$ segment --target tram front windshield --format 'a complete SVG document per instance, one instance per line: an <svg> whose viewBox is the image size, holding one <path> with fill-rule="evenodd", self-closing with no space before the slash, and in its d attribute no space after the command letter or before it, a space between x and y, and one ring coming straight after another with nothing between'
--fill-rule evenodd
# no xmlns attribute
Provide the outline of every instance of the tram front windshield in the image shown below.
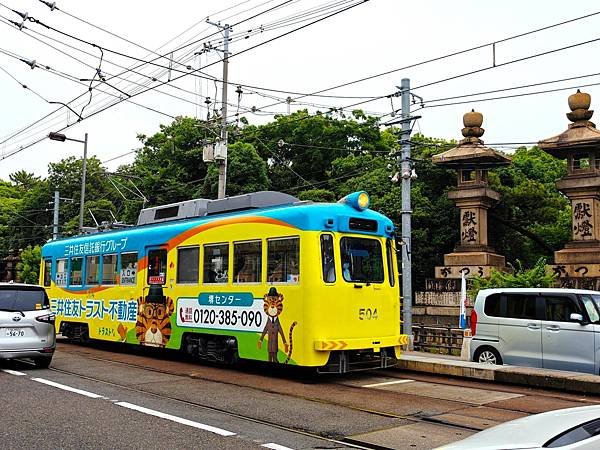
<svg viewBox="0 0 600 450"><path fill-rule="evenodd" d="M342 262L342 274L345 281L350 282L365 282L382 283L384 279L383 261L381 245L379 241L374 239L365 238L343 237L340 241Z"/></svg>

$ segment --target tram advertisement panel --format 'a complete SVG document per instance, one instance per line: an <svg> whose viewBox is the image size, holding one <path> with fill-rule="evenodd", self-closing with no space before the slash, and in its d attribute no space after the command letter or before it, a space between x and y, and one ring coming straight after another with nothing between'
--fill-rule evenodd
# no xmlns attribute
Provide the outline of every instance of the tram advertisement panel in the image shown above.
<svg viewBox="0 0 600 450"><path fill-rule="evenodd" d="M267 318L263 308L263 298L255 299L251 293L204 293L195 298L180 297L177 302L177 325L184 327L207 328L259 332L263 330Z"/></svg>

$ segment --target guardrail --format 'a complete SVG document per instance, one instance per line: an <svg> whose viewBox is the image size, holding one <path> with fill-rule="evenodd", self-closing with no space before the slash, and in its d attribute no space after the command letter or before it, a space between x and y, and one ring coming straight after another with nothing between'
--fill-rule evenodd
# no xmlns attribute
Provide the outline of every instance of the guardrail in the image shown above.
<svg viewBox="0 0 600 450"><path fill-rule="evenodd" d="M414 339L413 344L414 350L419 351L430 352L453 355L460 355L463 341L463 330L459 328L436 326L412 325Z"/></svg>

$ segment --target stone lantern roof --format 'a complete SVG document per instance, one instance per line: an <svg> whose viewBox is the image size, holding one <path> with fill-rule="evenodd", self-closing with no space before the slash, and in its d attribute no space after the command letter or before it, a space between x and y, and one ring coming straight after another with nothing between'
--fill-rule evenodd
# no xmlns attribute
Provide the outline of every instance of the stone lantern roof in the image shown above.
<svg viewBox="0 0 600 450"><path fill-rule="evenodd" d="M557 158L564 159L576 152L584 151L589 152L594 147L600 155L600 131L596 129L595 124L589 120L593 114L593 110L589 110L591 102L590 94L582 93L578 88L577 92L569 97L568 102L571 112L566 114L568 119L573 123L569 124L568 129L560 134L544 140L540 140L538 144L542 150Z"/></svg>
<svg viewBox="0 0 600 450"><path fill-rule="evenodd" d="M475 168L485 169L502 166L509 165L511 160L493 149L486 147L480 137L484 134L484 130L481 126L483 122L483 115L473 110L463 115L463 120L464 128L461 130L464 137L457 146L445 152L433 156L431 161L435 164L443 167L459 169L466 168Z"/></svg>

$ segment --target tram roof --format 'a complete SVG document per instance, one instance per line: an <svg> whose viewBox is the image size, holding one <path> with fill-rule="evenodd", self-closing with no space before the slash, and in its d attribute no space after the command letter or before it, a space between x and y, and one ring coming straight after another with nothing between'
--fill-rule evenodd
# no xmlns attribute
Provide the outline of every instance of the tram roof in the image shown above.
<svg viewBox="0 0 600 450"><path fill-rule="evenodd" d="M233 211L198 217L186 218L166 222L141 225L115 230L101 231L94 233L59 239L48 243L44 246L46 250L67 245L93 243L98 241L121 240L127 238L144 240L151 232L153 236L152 241L159 241L166 242L179 234L195 227L200 227L210 225L218 226L219 221L229 224L237 222L251 224L272 223L285 225L298 231L344 231L362 234L391 237L394 229L392 221L384 215L369 209L359 210L346 203L326 203L299 202L291 204ZM351 218L377 222L377 231L350 229L348 224ZM116 249L116 251L127 251L124 249ZM84 253L91 254L96 252Z"/></svg>

